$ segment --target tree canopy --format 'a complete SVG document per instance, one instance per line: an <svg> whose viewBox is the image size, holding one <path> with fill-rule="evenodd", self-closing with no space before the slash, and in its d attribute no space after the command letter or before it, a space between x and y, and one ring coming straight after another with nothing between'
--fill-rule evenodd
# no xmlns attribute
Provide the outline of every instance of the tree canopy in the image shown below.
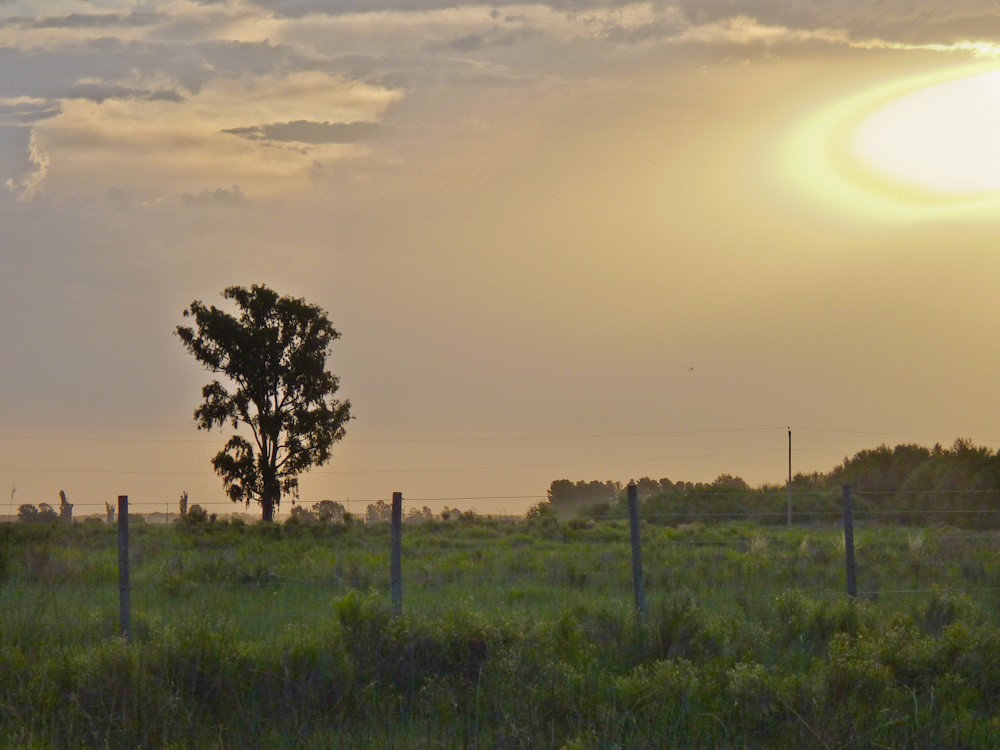
<svg viewBox="0 0 1000 750"><path fill-rule="evenodd" d="M195 300L183 314L194 321L193 327L178 326L176 332L186 349L207 369L222 376L202 388L203 401L194 413L198 428L208 430L228 424L236 431L212 461L215 470L223 479L226 493L233 502L261 504L263 521L272 521L283 494L298 492L298 475L315 465L323 465L330 459L334 443L343 438L346 424L351 418L349 401L336 399L340 379L326 369L330 345L340 336L323 309L292 296L282 296L263 285L227 287L221 295L239 308L236 315Z"/></svg>
<svg viewBox="0 0 1000 750"><path fill-rule="evenodd" d="M799 519L814 520L839 512L843 484L852 486L855 511L876 514L880 521L903 523L946 523L958 526L997 528L1000 524L1000 452L960 437L948 449L937 444L930 448L915 444L884 445L859 451L827 472L797 473L792 480L794 513ZM698 521L758 518L765 522L786 523L787 485L764 484L753 488L739 477L723 473L711 482L676 481L643 477L635 481L645 518L675 524ZM549 509L560 516L623 517L627 516L624 487L619 481L571 481L562 479L551 482L547 501L535 511L535 516Z"/></svg>

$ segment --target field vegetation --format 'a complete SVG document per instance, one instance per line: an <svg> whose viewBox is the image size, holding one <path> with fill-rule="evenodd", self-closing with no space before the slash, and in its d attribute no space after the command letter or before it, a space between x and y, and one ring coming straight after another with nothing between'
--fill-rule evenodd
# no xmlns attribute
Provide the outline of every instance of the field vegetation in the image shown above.
<svg viewBox="0 0 1000 750"><path fill-rule="evenodd" d="M0 745L11 747L598 748L989 748L1000 734L1000 570L997 532L948 524L946 515L930 526L883 524L873 515L857 530L860 598L845 596L843 536L835 517L819 516L791 528L710 515L679 519L654 512L642 528L649 615L644 622L634 614L628 524L615 518L560 520L544 505L522 521L499 520L452 512L447 521L417 518L404 529L404 615L394 617L388 601L389 537L388 525L298 514L285 524L249 524L200 518L166 527L132 522L133 644L119 638L115 528L100 522L3 525L0 537Z"/></svg>

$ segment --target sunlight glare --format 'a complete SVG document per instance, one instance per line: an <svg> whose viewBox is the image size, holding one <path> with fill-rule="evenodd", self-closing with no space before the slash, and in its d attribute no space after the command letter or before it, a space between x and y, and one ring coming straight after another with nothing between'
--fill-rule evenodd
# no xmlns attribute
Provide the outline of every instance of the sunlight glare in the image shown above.
<svg viewBox="0 0 1000 750"><path fill-rule="evenodd" d="M900 97L877 109L859 125L852 139L853 150L862 161L888 179L934 193L961 196L1000 191L1000 73L996 71L935 84Z"/></svg>

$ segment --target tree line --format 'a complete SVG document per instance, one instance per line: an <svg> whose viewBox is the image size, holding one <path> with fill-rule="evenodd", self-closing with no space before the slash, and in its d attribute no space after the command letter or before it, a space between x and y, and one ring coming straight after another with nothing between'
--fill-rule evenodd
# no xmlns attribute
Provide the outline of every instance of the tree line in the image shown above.
<svg viewBox="0 0 1000 750"><path fill-rule="evenodd" d="M801 522L819 520L838 511L842 486L850 484L858 513L876 513L884 522L1000 527L1000 453L962 437L946 448L939 443L931 447L908 443L861 450L827 472L795 473L791 483L793 514ZM788 485L768 483L752 487L740 477L723 473L711 482L694 482L644 477L634 480L644 517L651 522L673 523L754 517L761 522L786 523ZM560 517L624 517L626 513L626 484L616 481L573 481L562 479L551 482L545 501L532 510L534 514L551 512Z"/></svg>

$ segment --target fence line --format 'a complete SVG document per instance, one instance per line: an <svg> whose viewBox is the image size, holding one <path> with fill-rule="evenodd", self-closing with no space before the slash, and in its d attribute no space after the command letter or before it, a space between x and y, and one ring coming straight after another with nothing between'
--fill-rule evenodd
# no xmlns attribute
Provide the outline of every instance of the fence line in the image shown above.
<svg viewBox="0 0 1000 750"><path fill-rule="evenodd" d="M525 522L526 543L519 546L519 531L512 530L439 545L407 540L402 493L393 493L388 539L383 551L373 553L370 547L341 549L334 560L325 552L344 533L296 536L312 545L304 550L281 552L260 548L278 540L262 534L251 549L213 548L211 533L161 537L137 533L127 495L118 499L119 630L126 641L132 640L132 608L136 593L141 606L162 617L173 600L151 602L157 592L182 595L201 589L272 592L299 589L331 593L376 587L388 594L394 613L403 612L404 562L410 600L422 607L449 607L449 600L427 600L442 586L461 599L501 608L548 609L590 599L615 607L628 605L628 580L631 575L633 607L641 620L647 616L649 592L662 597L687 586L699 600L732 602L774 600L779 582L795 590L825 597L875 598L945 593L990 595L1000 590L1000 570L994 558L981 556L1000 540L1000 532L899 535L867 538L862 527L859 548L854 547L857 517L874 522L880 514L853 511L851 488L842 488L844 535L835 537L830 527L747 533L731 539L671 538L677 534L702 534L702 525L684 530L662 528L655 533L644 521L661 519L675 514L642 514L634 484L628 488L630 555L626 548L624 519L615 519L615 535L586 536L601 531L602 523L552 524ZM38 605L55 604L65 589L57 585L60 568L45 557L24 585L39 587ZM894 588L880 588L879 555L906 551L907 577ZM823 549L823 565L844 555L847 585L831 565L810 573L810 581L799 581L796 561L809 559ZM0 610L32 611L28 597L18 604L14 590L1 589ZM674 555L696 550L709 552L685 560L700 576L687 584ZM279 566L302 562L314 575L291 579ZM929 547L948 540L958 545L947 559ZM566 556L566 543L593 545L585 554ZM743 577L740 591L722 582L733 578L733 570ZM435 571L435 564L455 565L450 572ZM434 522L444 535L453 522ZM159 542L184 539L185 548ZM929 568L943 585L930 584ZM379 534L359 537L377 543ZM192 569L201 579L184 577ZM705 514L716 519L734 514ZM500 541L508 546L490 548Z"/></svg>

